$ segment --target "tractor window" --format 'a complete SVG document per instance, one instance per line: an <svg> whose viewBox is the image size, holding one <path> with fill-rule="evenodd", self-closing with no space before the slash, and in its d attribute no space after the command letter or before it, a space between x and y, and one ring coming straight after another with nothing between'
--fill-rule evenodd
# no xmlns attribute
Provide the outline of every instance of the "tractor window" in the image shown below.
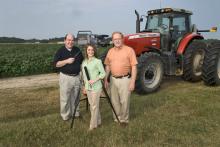
<svg viewBox="0 0 220 147"><path fill-rule="evenodd" d="M162 23L161 26L165 29L163 30L168 32L169 28L169 23L170 21L168 17L163 17L162 19Z"/></svg>
<svg viewBox="0 0 220 147"><path fill-rule="evenodd" d="M173 18L173 26L176 27L176 28L178 32L186 32L186 27L185 23L186 23L185 17L175 17L177 18Z"/></svg>
<svg viewBox="0 0 220 147"><path fill-rule="evenodd" d="M170 20L168 16L166 15L152 15L154 16L150 16L149 15L148 20L145 30L156 32L160 32L161 33L170 31L169 30L169 24Z"/></svg>
<svg viewBox="0 0 220 147"><path fill-rule="evenodd" d="M187 21L186 18L188 17L179 15L175 16L177 17L173 17L173 26L172 24L173 29L172 36L173 40L177 40L179 37L183 37L188 31Z"/></svg>
<svg viewBox="0 0 220 147"><path fill-rule="evenodd" d="M148 30L154 30L158 28L159 17L156 15L152 16L151 15L148 19L148 21L147 25L145 29Z"/></svg>

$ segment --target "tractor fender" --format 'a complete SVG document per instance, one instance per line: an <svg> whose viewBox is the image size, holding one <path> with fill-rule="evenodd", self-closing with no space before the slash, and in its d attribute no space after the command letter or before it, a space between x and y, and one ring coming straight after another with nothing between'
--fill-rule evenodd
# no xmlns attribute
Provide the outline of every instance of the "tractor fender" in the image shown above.
<svg viewBox="0 0 220 147"><path fill-rule="evenodd" d="M177 55L182 55L185 51L185 50L189 44L192 40L198 39L201 40L199 39L203 39L205 38L201 35L196 33L191 33L189 34L188 34L181 40L177 49Z"/></svg>
<svg viewBox="0 0 220 147"><path fill-rule="evenodd" d="M158 48L149 46L145 46L144 49L145 51L143 53L142 51L140 55L145 53L148 52L154 52L159 54L160 56L162 54L161 50Z"/></svg>

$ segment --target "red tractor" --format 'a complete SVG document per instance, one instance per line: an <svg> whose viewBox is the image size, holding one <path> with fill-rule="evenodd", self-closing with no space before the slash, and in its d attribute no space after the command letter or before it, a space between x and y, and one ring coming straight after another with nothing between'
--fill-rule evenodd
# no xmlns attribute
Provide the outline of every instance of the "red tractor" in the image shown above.
<svg viewBox="0 0 220 147"><path fill-rule="evenodd" d="M207 85L213 85L220 84L220 43L208 44L204 39L200 32L216 32L217 28L215 27L210 30L198 30L194 24L191 24L191 18L192 12L182 9L166 8L161 9L151 10L148 12L146 25L144 30L140 31L140 22L143 21L143 18L139 16L138 12L135 11L137 17L136 24L136 34L126 35L124 39L124 43L134 49L136 54L138 58L138 73L136 83L136 91L139 93L149 93L154 91L158 89L162 81L164 75L181 75L183 79L188 81L195 82L203 79ZM203 62L207 66L203 67ZM211 56L213 58L210 60Z"/></svg>

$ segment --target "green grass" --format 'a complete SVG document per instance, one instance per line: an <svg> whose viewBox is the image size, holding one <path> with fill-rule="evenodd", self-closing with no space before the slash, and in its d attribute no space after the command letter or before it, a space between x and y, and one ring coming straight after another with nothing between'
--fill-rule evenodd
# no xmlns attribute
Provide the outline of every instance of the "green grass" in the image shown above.
<svg viewBox="0 0 220 147"><path fill-rule="evenodd" d="M130 120L128 127L120 127L117 123L113 122L111 110L106 100L102 99L101 104L102 126L92 132L88 132L90 115L85 108L85 102L81 102L81 109L82 119L77 119L74 124L74 128L70 129L70 121L66 122L62 121L59 112L59 93L57 85L47 87L28 89L16 89L0 90L0 146L4 147L7 146L70 146L112 147L139 146L151 146L155 147L162 146L191 146L195 147L220 146L220 87L210 87L204 86L202 82L193 84L176 79L166 79L158 92L146 95L138 95L133 93L131 97Z"/></svg>

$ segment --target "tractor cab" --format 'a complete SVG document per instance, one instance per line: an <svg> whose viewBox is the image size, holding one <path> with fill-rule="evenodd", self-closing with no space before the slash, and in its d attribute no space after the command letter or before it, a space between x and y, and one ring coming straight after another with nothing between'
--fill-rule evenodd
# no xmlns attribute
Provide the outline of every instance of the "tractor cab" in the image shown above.
<svg viewBox="0 0 220 147"><path fill-rule="evenodd" d="M185 35L190 32L194 32L193 31L191 23L191 17L192 13L193 12L182 9L166 8L162 9L160 9L152 10L148 11L147 21L146 24L145 29L140 32L155 32L160 33L160 44L161 44L160 48L163 50L169 51L173 49L174 50L176 49L181 39ZM138 20L142 21L142 18Z"/></svg>

